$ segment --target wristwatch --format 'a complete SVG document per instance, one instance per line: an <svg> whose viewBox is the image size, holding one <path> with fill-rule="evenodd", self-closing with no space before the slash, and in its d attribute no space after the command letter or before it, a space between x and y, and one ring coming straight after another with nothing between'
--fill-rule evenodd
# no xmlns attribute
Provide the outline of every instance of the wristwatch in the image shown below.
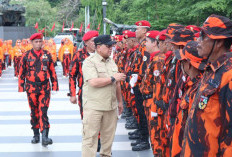
<svg viewBox="0 0 232 157"><path fill-rule="evenodd" d="M111 77L111 82L114 83L116 79L112 76Z"/></svg>

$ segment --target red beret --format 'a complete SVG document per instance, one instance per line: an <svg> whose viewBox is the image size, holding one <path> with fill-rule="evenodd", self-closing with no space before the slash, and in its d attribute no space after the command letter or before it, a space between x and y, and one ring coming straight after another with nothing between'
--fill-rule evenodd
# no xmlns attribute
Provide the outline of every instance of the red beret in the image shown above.
<svg viewBox="0 0 232 157"><path fill-rule="evenodd" d="M123 37L123 35L115 35L114 38L115 41L118 42L122 41Z"/></svg>
<svg viewBox="0 0 232 157"><path fill-rule="evenodd" d="M126 32L130 30L124 30L122 33L122 35L125 35L125 31Z"/></svg>
<svg viewBox="0 0 232 157"><path fill-rule="evenodd" d="M143 21L139 21L134 24L137 25L139 27L146 27L150 28L151 26L149 22L145 20L141 20Z"/></svg>
<svg viewBox="0 0 232 157"><path fill-rule="evenodd" d="M163 30L159 33L159 40L160 40L164 41L166 38L165 33L166 35L167 29L165 29Z"/></svg>
<svg viewBox="0 0 232 157"><path fill-rule="evenodd" d="M136 37L136 33L128 30L127 29L124 33L124 38L126 39L131 38L135 38Z"/></svg>
<svg viewBox="0 0 232 157"><path fill-rule="evenodd" d="M191 30L193 33L197 33L201 31L201 28L194 25L189 25L184 28Z"/></svg>
<svg viewBox="0 0 232 157"><path fill-rule="evenodd" d="M36 33L32 35L31 34L30 40L38 39L42 39L43 38L43 34L41 33Z"/></svg>
<svg viewBox="0 0 232 157"><path fill-rule="evenodd" d="M99 32L94 30L93 30L86 32L83 37L82 40L85 41L92 39L91 38L99 36Z"/></svg>
<svg viewBox="0 0 232 157"><path fill-rule="evenodd" d="M152 31L148 31L146 34L146 37L153 38L153 39L157 39L158 36L160 32L158 31L154 31L156 30Z"/></svg>

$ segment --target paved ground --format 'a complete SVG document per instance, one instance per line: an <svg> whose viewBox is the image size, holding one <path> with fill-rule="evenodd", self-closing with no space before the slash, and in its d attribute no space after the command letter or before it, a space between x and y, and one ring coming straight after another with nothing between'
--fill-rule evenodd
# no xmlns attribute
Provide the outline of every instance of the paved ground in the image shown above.
<svg viewBox="0 0 232 157"><path fill-rule="evenodd" d="M30 142L33 135L30 124L30 113L28 104L26 99L26 95L20 95L17 91L17 80L13 78L13 68L9 68L4 72L2 77L0 80L0 157L74 157L81 157L81 132L82 126L79 111L79 107L70 103L68 97L66 96L68 91L68 79L61 76L61 68L60 66L56 68L58 77L60 90L56 95L52 95L49 111L49 115L51 127L50 132L50 136L53 140L54 144L45 148L41 146L41 144L32 145ZM125 122L124 120L119 120L113 147L113 157L152 157L152 153L151 150L140 152L132 152L131 149L130 142L127 135L128 131L124 128Z"/></svg>

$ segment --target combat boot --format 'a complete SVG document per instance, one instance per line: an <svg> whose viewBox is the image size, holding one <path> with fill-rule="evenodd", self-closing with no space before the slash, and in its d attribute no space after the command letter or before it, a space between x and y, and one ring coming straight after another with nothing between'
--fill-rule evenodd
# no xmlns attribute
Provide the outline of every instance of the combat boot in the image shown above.
<svg viewBox="0 0 232 157"><path fill-rule="evenodd" d="M141 137L140 133L135 133L137 134L129 135L129 139L131 140L135 140L140 138Z"/></svg>
<svg viewBox="0 0 232 157"><path fill-rule="evenodd" d="M150 143L147 141L141 141L141 142L134 146L132 146L132 151L141 151L145 150L150 149Z"/></svg>
<svg viewBox="0 0 232 157"><path fill-rule="evenodd" d="M32 140L31 141L32 144L36 144L40 142L40 136L39 129L33 129L34 135Z"/></svg>
<svg viewBox="0 0 232 157"><path fill-rule="evenodd" d="M141 143L141 139L137 139L137 140L131 142L131 146L135 146L140 143Z"/></svg>
<svg viewBox="0 0 232 157"><path fill-rule="evenodd" d="M46 146L45 147L48 145L54 144L53 143L53 142L51 138L48 138L49 128L47 128L43 130L42 133L42 146Z"/></svg>
<svg viewBox="0 0 232 157"><path fill-rule="evenodd" d="M138 129L138 124L136 123L129 123L131 124L125 125L125 128L130 130L131 129Z"/></svg>
<svg viewBox="0 0 232 157"><path fill-rule="evenodd" d="M128 131L128 135L138 134L139 130L137 128L136 130L129 132Z"/></svg>

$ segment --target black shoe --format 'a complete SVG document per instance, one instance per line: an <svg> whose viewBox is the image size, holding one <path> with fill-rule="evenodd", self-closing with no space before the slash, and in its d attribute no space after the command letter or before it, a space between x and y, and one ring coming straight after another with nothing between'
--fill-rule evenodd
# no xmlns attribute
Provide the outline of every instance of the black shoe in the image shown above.
<svg viewBox="0 0 232 157"><path fill-rule="evenodd" d="M46 146L45 147L48 145L54 144L53 143L53 142L51 138L48 138L49 129L47 128L43 130L42 133L42 146Z"/></svg>
<svg viewBox="0 0 232 157"><path fill-rule="evenodd" d="M125 125L125 128L128 129L138 129L138 125L134 123L129 124L131 125Z"/></svg>
<svg viewBox="0 0 232 157"><path fill-rule="evenodd" d="M100 152L101 147L101 143L99 138L98 141L98 145L97 152Z"/></svg>
<svg viewBox="0 0 232 157"><path fill-rule="evenodd" d="M140 143L141 143L141 139L138 139L136 140L132 142L131 141L131 146L135 146Z"/></svg>
<svg viewBox="0 0 232 157"><path fill-rule="evenodd" d="M31 141L32 144L36 144L40 142L40 136L39 129L33 129L34 135L32 140Z"/></svg>
<svg viewBox="0 0 232 157"><path fill-rule="evenodd" d="M138 129L134 130L136 131L128 132L128 135L132 135L140 133L139 132L139 130Z"/></svg>
<svg viewBox="0 0 232 157"><path fill-rule="evenodd" d="M131 140L135 140L140 138L141 137L140 134L132 134L134 135L129 135L129 139Z"/></svg>
<svg viewBox="0 0 232 157"><path fill-rule="evenodd" d="M133 115L129 117L126 117L126 121L129 121L135 118Z"/></svg>
<svg viewBox="0 0 232 157"><path fill-rule="evenodd" d="M145 150L150 149L150 143L148 142L142 142L138 144L137 145L132 147L132 151L141 151Z"/></svg>
<svg viewBox="0 0 232 157"><path fill-rule="evenodd" d="M127 123L137 123L137 119L133 117L131 118L126 120Z"/></svg>

